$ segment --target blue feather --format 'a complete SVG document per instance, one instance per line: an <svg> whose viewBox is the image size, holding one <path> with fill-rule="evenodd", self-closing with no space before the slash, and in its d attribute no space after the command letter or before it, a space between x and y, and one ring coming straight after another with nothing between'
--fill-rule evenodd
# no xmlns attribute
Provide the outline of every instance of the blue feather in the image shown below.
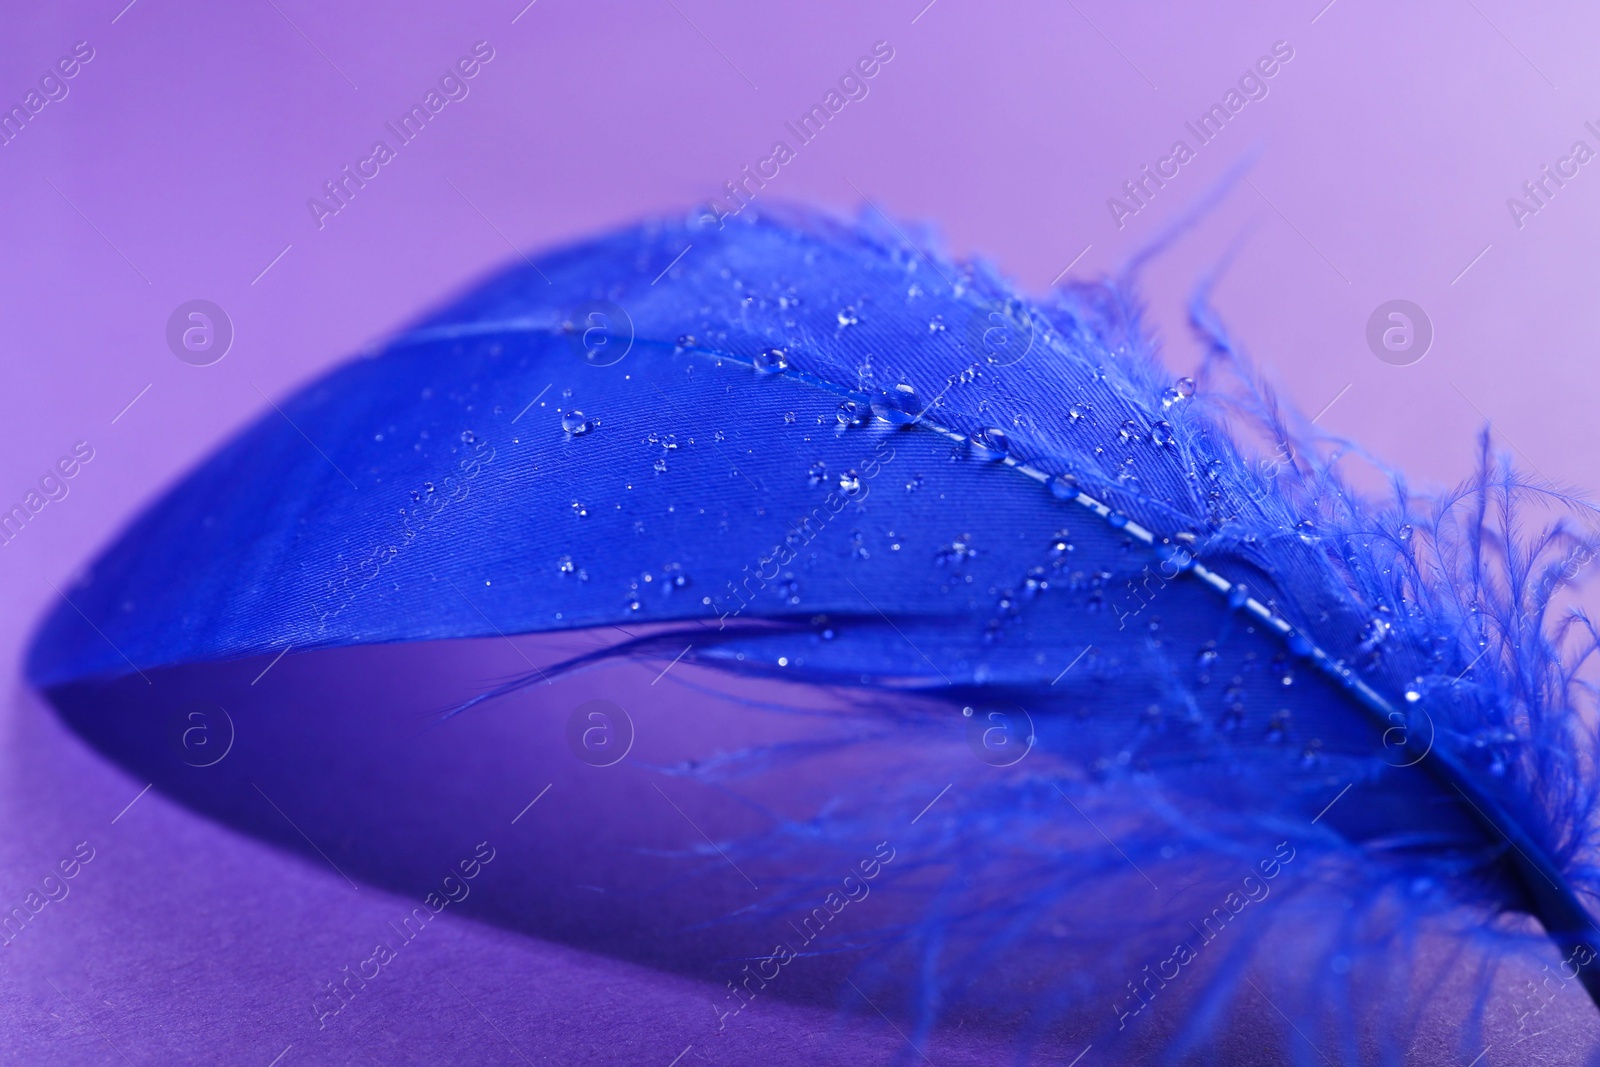
<svg viewBox="0 0 1600 1067"><path fill-rule="evenodd" d="M29 652L28 677L41 687L276 651L638 625L631 640L484 693L486 700L603 657L679 655L708 666L826 688L877 729L840 741L887 753L874 793L745 844L771 852L870 838L883 804L916 810L938 787L930 753L966 747L957 817L913 822L897 879L921 900L920 918L880 934L881 958L861 978L901 992L918 1040L959 1004L983 1000L972 976L1010 967L1047 974L1033 1036L1084 1005L1108 1034L1138 1025L1182 943L1207 976L1186 992L1187 1024L1170 1037L1178 1050L1213 1040L1267 931L1310 921L1331 900L1345 909L1321 939L1300 930L1281 975L1291 1007L1355 1060L1352 996L1428 922L1458 934L1486 922L1514 945L1531 916L1599 1002L1598 933L1580 897L1594 893L1595 744L1576 671L1597 635L1581 615L1552 626L1552 601L1594 544L1559 521L1532 539L1518 533L1519 508L1578 505L1569 495L1520 481L1484 444L1478 477L1438 499L1363 500L1338 474L1347 450L1278 406L1202 298L1192 317L1210 352L1195 381L1170 378L1153 357L1128 281L1075 285L1030 303L982 264L956 264L890 227L848 226L798 211L647 224L509 270L269 410L143 513L45 620ZM1215 948L1195 920L1281 876L1278 918ZM708 779L807 755L779 749L731 754L694 772ZM1147 883L1197 886L1190 911L1126 902ZM1086 963L1069 974L1051 967L1052 945Z"/></svg>

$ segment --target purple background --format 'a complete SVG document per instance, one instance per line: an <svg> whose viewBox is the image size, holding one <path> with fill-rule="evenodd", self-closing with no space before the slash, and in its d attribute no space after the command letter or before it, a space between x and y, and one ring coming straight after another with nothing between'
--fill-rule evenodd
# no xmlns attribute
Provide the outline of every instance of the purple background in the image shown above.
<svg viewBox="0 0 1600 1067"><path fill-rule="evenodd" d="M1248 178L1147 274L1152 317L1174 370L1192 369L1198 351L1183 326L1182 303L1194 281L1244 236L1216 299L1230 326L1291 400L1338 432L1431 485L1467 474L1475 431L1490 418L1524 465L1555 481L1596 488L1588 411L1600 390L1594 269L1600 185L1591 163L1519 231L1505 201L1600 123L1600 79L1591 54L1600 15L1573 2L1535 9L1498 0L1427 0L1395 10L1363 0L1198 5L1164 11L1108 3L979 5L963 0L751 6L707 0L325 5L265 0L230 5L118 0L8 10L0 37L0 102L9 108L78 40L96 56L1 154L0 498L8 507L81 438L97 456L0 556L4 772L0 779L0 905L9 908L79 839L100 850L63 903L50 905L0 957L0 1047L22 1058L120 1062L195 1059L214 1041L236 1062L314 1062L421 1057L424 1037L473 1059L519 1062L488 1015L536 1062L662 1062L736 1062L757 1046L788 1062L813 1058L797 1032L830 1033L827 1010L772 1002L737 1036L703 1042L720 990L485 926L454 920L339 1045L308 1037L305 1002L327 973L356 958L348 931L382 924L400 903L241 837L151 792L113 827L108 821L144 786L85 748L19 681L19 650L55 591L145 501L264 406L507 259L655 213L683 211L756 162L874 41L889 41L895 59L760 195L855 210L864 196L899 219L936 222L958 254L983 253L1027 289L1041 290L1086 248L1073 273L1110 272L1252 150L1260 152ZM1104 203L1280 39L1296 54L1215 141L1119 231ZM481 39L496 51L470 88L319 231L305 203ZM211 368L180 363L163 342L168 313L196 296L220 303L237 327L232 352ZM1363 341L1368 313L1395 296L1419 302L1438 331L1430 354L1411 368L1382 364ZM1560 1042L1594 1033L1593 1012L1582 1003L1551 1010ZM899 1039L862 1024L864 1054L883 1059ZM448 973L482 1013L438 989ZM1562 1053L1529 1041L1521 1063Z"/></svg>

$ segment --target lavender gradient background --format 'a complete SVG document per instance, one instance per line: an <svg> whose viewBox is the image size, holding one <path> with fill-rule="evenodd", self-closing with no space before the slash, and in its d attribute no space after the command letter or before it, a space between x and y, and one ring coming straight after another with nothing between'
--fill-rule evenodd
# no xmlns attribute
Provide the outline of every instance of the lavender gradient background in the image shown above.
<svg viewBox="0 0 1600 1067"><path fill-rule="evenodd" d="M0 38L0 102L8 107L80 39L97 55L0 156L0 322L0 498L9 507L79 438L97 457L0 555L4 757L0 799L0 905L10 908L76 840L91 839L100 857L0 958L0 1048L24 1060L268 1062L293 1040L283 1063L353 1060L387 1034L379 1060L428 1059L424 1039L478 1062L522 1062L479 1015L437 993L437 969L472 975L474 1000L537 1062L662 1062L695 1041L687 1062L739 1062L741 1046L804 1062L797 1029L829 1026L828 1013L774 1002L737 1044L700 1045L716 990L469 923L454 924L343 1045L315 1043L302 1005L350 940L341 931L389 918L397 904L223 829L151 793L113 827L107 823L143 785L87 750L19 680L19 650L62 584L153 494L265 406L508 258L659 212L681 212L757 161L875 40L891 42L896 58L762 194L854 210L865 196L895 216L938 223L958 254L983 253L1026 288L1040 291L1088 246L1072 273L1110 272L1252 149L1260 152L1248 179L1147 273L1152 315L1175 371L1195 364L1181 309L1192 283L1246 234L1216 299L1231 326L1290 399L1322 420L1428 484L1462 477L1486 417L1529 467L1556 481L1600 489L1590 444L1600 312L1594 289L1600 182L1592 163L1519 232L1504 201L1600 122L1599 13L1574 2L1531 8L1499 0L1241 2L1160 9L1106 3L982 5L954 0L752 6L711 0L410 4L114 0L7 10ZM1280 38L1295 47L1294 61L1151 204L1119 232L1104 204ZM304 203L480 39L497 57L354 201L319 231ZM1367 314L1395 296L1421 303L1438 331L1430 355L1412 367L1385 366L1364 345ZM231 354L207 369L175 360L162 336L171 309L195 296L217 301L237 327ZM884 1028L859 1037L866 1058L884 1060L899 1041ZM1581 1003L1558 1016L1573 1033L1594 1031ZM1560 1045L1518 1053L1524 1063L1563 1055Z"/></svg>

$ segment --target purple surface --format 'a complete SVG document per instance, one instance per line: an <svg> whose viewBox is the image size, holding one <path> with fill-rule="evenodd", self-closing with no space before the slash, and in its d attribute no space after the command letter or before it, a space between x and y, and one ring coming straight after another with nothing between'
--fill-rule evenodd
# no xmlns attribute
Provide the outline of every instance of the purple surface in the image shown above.
<svg viewBox="0 0 1600 1067"><path fill-rule="evenodd" d="M900 218L936 221L957 251L982 251L1027 286L1115 268L1252 149L1260 153L1248 179L1148 274L1150 303L1174 368L1192 367L1197 351L1182 329L1182 302L1194 280L1246 234L1216 299L1231 325L1295 403L1399 466L1421 481L1455 480L1469 468L1472 435L1487 417L1526 466L1556 481L1597 486L1586 411L1598 389L1594 248L1600 197L1587 164L1519 228L1505 201L1583 140L1600 149L1600 79L1588 54L1600 17L1574 3L1530 10L1502 2L1420 3L1398 12L1351 0L1150 13L1099 2L986 8L955 0L763 10L702 0L631 4L355 5L336 10L286 0L230 6L116 0L9 12L0 42L0 104L16 104L80 40L95 54L0 152L6 357L0 367L0 494L9 507L80 440L95 456L0 554L6 771L0 779L0 902L19 903L80 840L97 849L62 901L47 905L0 955L4 1051L18 1062L273 1062L407 1062L662 1062L774 1061L887 1060L903 1043L879 1017L860 1014L837 1035L829 1007L772 1000L715 1038L717 986L498 925L446 914L325 1032L308 1008L320 985L369 953L370 933L410 905L392 888L353 888L318 859L289 856L151 792L110 823L145 784L94 753L18 682L20 646L59 585L146 499L265 404L509 257L630 220L715 196L881 39L895 58L759 195L855 208L865 197ZM481 40L495 50L469 87L320 229L305 204ZM1254 101L1119 230L1106 204L1281 39L1295 52ZM1438 332L1428 356L1409 368L1380 363L1363 339L1369 312L1397 296L1422 305ZM170 312L194 297L221 304L237 329L231 352L208 368L175 359L163 336ZM1569 991L1539 1017L1540 1035L1482 1062L1567 1062L1596 1036L1595 1011ZM1416 1062L1451 1062L1449 1011L1424 1019ZM928 1053L938 1063L1004 1058L958 1033ZM1511 975L1489 1025L1515 1030Z"/></svg>

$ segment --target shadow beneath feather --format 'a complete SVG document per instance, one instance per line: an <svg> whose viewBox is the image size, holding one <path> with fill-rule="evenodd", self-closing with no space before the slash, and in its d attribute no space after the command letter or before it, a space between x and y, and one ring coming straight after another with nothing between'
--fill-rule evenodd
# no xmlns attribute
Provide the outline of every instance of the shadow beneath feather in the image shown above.
<svg viewBox="0 0 1600 1067"><path fill-rule="evenodd" d="M439 713L507 678L623 638L608 633L360 647L177 669L55 690L48 695L65 720L96 749L170 797L235 830L273 843L362 893L374 887L396 894L391 945L421 936L437 911L708 981L707 1035L773 997L871 1014L864 997L911 1028L917 961L880 953L882 933L925 918L931 896L903 889L922 874L943 876L923 851L929 830L960 812L978 762L919 763L911 773L936 785L904 811L890 786L903 772L879 745L828 742L884 728L883 720L819 704L817 716L779 712L766 703L801 699L785 685L708 672L688 662L618 661L521 691L442 721ZM1096 962L1090 942L1029 940L1008 948L1001 974L986 976L980 1006L954 1005L944 1026L1025 1035L1035 1050L1069 1060L1092 1038L1127 1062L1139 1062L1180 1026L1205 981L1175 987L1125 1035L1115 1028L1117 1005L1050 1003ZM1259 996L1246 996L1207 1053L1241 1064L1280 1064L1307 1052ZM1078 910L1111 931L1136 927L1146 906L1203 914L1213 902L1207 888L1145 897L1146 883L1128 872L1106 893L1074 885ZM864 807L882 837L792 847L816 812L845 798ZM731 755L757 772L718 789L682 772ZM749 755L760 746L785 743L813 750L812 758L792 763ZM990 871L993 909L1015 906L1026 891ZM1065 1011L1048 1033L1031 1032L1027 1016L1043 1006ZM806 953L777 968L770 960L777 944L801 946ZM748 843L770 839L789 843L759 855Z"/></svg>

